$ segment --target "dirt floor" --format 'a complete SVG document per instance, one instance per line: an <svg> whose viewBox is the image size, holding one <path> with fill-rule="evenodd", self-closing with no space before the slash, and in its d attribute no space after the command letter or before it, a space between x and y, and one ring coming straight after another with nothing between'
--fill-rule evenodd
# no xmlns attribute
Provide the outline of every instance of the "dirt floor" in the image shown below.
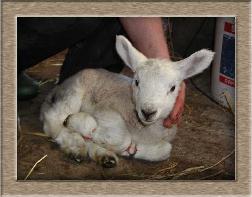
<svg viewBox="0 0 252 197"><path fill-rule="evenodd" d="M166 161L154 163L121 158L118 167L111 169L104 169L92 161L87 160L80 163L66 156L52 140L43 134L42 125L39 119L39 110L44 98L55 85L62 61L64 60L65 51L55 56L40 63L28 71L29 75L41 82L40 93L36 98L26 101L18 101L18 114L20 118L21 128L18 135L17 154L18 160L17 164L18 180L24 180L30 171L31 171L26 180L74 180L109 179L138 180L142 179L157 180L168 180L172 179L183 180L235 180L235 123L233 114L213 102L196 89L188 80L187 85L187 94L186 98L185 111L183 115L183 120L179 126L179 131L173 143L173 148L170 159ZM31 170L37 161L46 155L47 156Z"/></svg>

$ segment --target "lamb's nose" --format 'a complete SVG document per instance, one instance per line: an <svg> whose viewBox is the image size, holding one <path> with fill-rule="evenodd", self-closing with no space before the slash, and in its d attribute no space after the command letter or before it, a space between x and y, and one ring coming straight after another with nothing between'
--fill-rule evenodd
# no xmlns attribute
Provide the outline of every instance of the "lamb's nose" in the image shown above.
<svg viewBox="0 0 252 197"><path fill-rule="evenodd" d="M144 110L142 109L141 111L146 120L147 120L151 119L149 118L153 116L158 112L156 111L154 111Z"/></svg>

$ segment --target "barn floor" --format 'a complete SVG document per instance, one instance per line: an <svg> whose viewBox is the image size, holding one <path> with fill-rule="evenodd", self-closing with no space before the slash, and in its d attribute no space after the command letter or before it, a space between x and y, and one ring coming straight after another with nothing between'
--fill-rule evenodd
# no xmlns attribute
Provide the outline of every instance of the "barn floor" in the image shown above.
<svg viewBox="0 0 252 197"><path fill-rule="evenodd" d="M24 180L27 175L37 161L47 155L31 172L26 180L92 180L103 179L128 180L139 180L143 179L156 180L168 180L172 179L183 180L235 180L235 125L234 116L227 110L221 107L210 100L200 92L188 81L185 109L183 116L183 120L179 126L178 134L173 142L173 149L169 161L154 163L121 158L118 167L111 169L104 169L93 162L88 160L80 163L71 159L62 153L57 145L49 138L43 135L42 125L39 119L39 114L40 106L44 98L55 84L56 79L58 75L60 67L64 58L65 51L44 61L27 71L29 75L38 80L46 82L41 84L40 93L36 98L26 101L18 101L18 114L20 118L21 128L18 135L17 152L17 176L18 180ZM195 79L206 92L207 90L207 83L206 76L202 76Z"/></svg>

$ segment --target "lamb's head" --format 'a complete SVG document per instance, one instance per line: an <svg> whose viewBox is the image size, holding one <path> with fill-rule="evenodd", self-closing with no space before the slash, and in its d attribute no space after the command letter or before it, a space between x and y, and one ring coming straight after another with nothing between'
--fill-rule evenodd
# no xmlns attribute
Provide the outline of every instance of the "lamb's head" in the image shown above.
<svg viewBox="0 0 252 197"><path fill-rule="evenodd" d="M123 36L117 36L116 41L116 49L118 53L127 66L131 68L134 73L134 77L132 82L133 98L137 113L142 123L146 125L151 124L160 119L166 118L170 113L174 106L181 82L185 79L201 72L209 66L213 58L214 54L213 52L205 49L198 51L187 58L183 60L175 62L165 59L149 59L132 46L132 44Z"/></svg>

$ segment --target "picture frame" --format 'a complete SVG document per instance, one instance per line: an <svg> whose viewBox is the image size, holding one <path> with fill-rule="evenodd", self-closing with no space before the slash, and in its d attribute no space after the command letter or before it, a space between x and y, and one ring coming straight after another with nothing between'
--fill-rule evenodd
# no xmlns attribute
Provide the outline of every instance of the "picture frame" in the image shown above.
<svg viewBox="0 0 252 197"><path fill-rule="evenodd" d="M1 124L2 128L1 139L1 146L2 150L1 159L1 176L2 185L1 192L3 196L12 195L32 195L36 194L45 195L59 195L63 196L70 195L120 195L124 194L129 195L235 195L250 195L250 189L250 117L249 107L250 103L250 67L251 63L250 44L250 4L248 1L236 2L182 2L178 1L166 2L20 2L4 1L2 4L2 44L1 95L2 99L1 110ZM16 73L16 15L25 15L36 16L43 15L86 16L98 16L102 15L107 16L125 16L129 15L140 16L188 16L192 15L197 16L236 16L237 41L236 58L237 70L236 85L237 83L236 98L236 155L236 181L172 181L162 182L156 181L152 182L144 181L49 181L16 181L16 154L17 118L16 82L17 78Z"/></svg>

